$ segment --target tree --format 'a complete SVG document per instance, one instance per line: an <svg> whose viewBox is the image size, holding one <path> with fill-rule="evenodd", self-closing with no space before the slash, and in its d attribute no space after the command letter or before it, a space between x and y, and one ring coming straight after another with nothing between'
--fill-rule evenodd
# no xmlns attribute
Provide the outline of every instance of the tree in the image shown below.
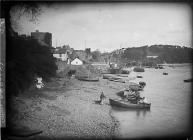
<svg viewBox="0 0 193 140"><path fill-rule="evenodd" d="M101 52L97 49L98 50L93 51L92 54L92 60L95 61L100 61Z"/></svg>
<svg viewBox="0 0 193 140"><path fill-rule="evenodd" d="M30 15L31 21L36 20L41 10L39 6L35 3L26 3L22 2L18 3L14 2L3 2L3 11L4 11L3 15L6 20L6 76L6 96L7 110L9 110L7 116L10 117L13 113L12 102L12 98L19 93L23 93L24 90L28 89L33 82L36 75L43 77L43 79L47 80L51 77L55 75L57 67L56 68L55 60L52 55L50 47L40 45L38 41L30 37L22 37L17 34L14 30L17 26L17 22L12 20L11 19L11 12L15 7L19 6L21 14L26 14ZM12 123L8 119L7 123L7 127L12 127Z"/></svg>
<svg viewBox="0 0 193 140"><path fill-rule="evenodd" d="M57 68L55 65L55 60L52 56L51 51L47 46L42 46L37 40L30 37L26 37L26 38L19 36L15 36L9 39L10 43L9 42L10 47L9 50L11 50L7 55L7 93L11 95L14 94L18 94L18 93L23 91L26 89L28 89L33 82L36 75L39 76L43 77L43 79L48 80L50 76L51 77L56 75L55 74Z"/></svg>

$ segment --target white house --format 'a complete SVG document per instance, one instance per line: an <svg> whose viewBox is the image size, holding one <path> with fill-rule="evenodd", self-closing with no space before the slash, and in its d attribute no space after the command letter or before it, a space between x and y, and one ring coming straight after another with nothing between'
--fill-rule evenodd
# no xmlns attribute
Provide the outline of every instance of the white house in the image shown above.
<svg viewBox="0 0 193 140"><path fill-rule="evenodd" d="M83 63L80 59L76 58L71 62L71 65L82 65Z"/></svg>

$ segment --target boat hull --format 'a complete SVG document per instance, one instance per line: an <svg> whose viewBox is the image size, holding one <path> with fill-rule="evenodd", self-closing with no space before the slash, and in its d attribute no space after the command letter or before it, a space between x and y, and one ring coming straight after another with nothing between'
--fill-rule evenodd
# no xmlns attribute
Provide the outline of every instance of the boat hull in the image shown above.
<svg viewBox="0 0 193 140"><path fill-rule="evenodd" d="M76 77L78 80L83 81L95 82L99 81L99 78L95 77L91 77L83 76L76 76Z"/></svg>
<svg viewBox="0 0 193 140"><path fill-rule="evenodd" d="M152 104L135 104L121 100L109 99L109 101L110 105L124 108L133 109L150 109L151 105Z"/></svg>

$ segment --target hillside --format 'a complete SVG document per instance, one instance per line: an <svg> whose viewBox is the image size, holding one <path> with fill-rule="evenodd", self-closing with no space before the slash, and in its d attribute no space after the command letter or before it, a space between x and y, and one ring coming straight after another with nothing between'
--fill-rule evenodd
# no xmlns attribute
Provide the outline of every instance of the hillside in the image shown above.
<svg viewBox="0 0 193 140"><path fill-rule="evenodd" d="M150 46L144 46L140 47L126 48L123 50L124 49L114 51L110 54L108 55L112 57L109 59L120 63L126 63L129 61L136 61L144 63L150 62L148 61L151 60L146 57L148 56L156 56L158 57L154 59L150 59L156 63L192 63L192 55L193 49L191 48L178 46L168 45L154 45Z"/></svg>

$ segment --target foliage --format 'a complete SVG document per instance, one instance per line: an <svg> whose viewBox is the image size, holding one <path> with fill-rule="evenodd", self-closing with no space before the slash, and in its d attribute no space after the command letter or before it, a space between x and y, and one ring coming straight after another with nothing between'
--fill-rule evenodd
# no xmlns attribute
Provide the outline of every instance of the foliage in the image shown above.
<svg viewBox="0 0 193 140"><path fill-rule="evenodd" d="M100 61L101 52L98 50L96 50L92 52L92 61Z"/></svg>
<svg viewBox="0 0 193 140"><path fill-rule="evenodd" d="M28 88L29 88L32 83L33 83L35 75L40 76L45 80L48 80L50 77L55 76L56 70L57 68L55 64L55 60L52 55L51 53L51 49L50 48L46 46L42 46L37 40L30 37L12 36L11 38L11 35L8 39L7 48L7 52L6 56L7 60L7 70L6 68L7 74L6 80L7 84L7 93L10 94L16 94L23 91Z"/></svg>

